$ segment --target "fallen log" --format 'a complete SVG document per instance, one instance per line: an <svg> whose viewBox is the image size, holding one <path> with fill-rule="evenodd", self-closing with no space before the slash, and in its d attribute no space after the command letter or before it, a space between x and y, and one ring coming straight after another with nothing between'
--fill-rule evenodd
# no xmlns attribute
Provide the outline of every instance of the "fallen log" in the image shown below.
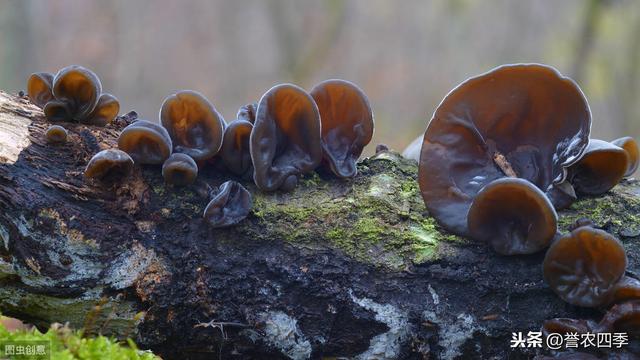
<svg viewBox="0 0 640 360"><path fill-rule="evenodd" d="M181 190L164 185L159 167L139 167L127 181L110 187L85 181L81 174L93 153L113 146L126 118L104 128L78 124L63 124L69 132L69 141L61 145L47 144L44 133L49 125L41 111L25 98L0 92L0 312L42 326L60 322L119 337L134 336L141 345L167 358L305 358L340 357L370 359L530 358L547 350L535 348L509 348L513 332L537 331L545 319L556 317L600 318L601 312L569 306L552 293L542 279L541 255L501 257L483 245L444 232L427 213L416 183L417 164L389 150L359 162L357 178L344 182L324 173L308 175L293 192L266 194L244 181L254 197L254 207L248 218L232 228L212 229L201 219L210 187L230 178L212 166L205 168L195 185ZM565 231L576 219L587 217L625 242L631 274L640 272L640 182L628 179L603 197L582 199L560 214L560 228ZM630 344L624 351L638 352L638 344Z"/></svg>

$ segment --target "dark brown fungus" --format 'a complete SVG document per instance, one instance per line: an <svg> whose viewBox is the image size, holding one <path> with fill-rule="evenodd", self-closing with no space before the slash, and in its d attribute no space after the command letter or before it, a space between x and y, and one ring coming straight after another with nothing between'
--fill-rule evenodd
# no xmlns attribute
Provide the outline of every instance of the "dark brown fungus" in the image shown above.
<svg viewBox="0 0 640 360"><path fill-rule="evenodd" d="M376 144L375 153L377 154L382 152L389 151L389 149L387 145L385 144L378 144L377 146Z"/></svg>
<svg viewBox="0 0 640 360"><path fill-rule="evenodd" d="M370 141L373 135L374 127L373 114L368 99L362 90L354 84L345 80L334 79L321 82L312 88L310 94L314 99L320 112L323 156L323 160L335 175L342 178L354 177L357 172L356 163L364 148Z"/></svg>
<svg viewBox="0 0 640 360"><path fill-rule="evenodd" d="M624 274L627 263L627 258L623 246L616 238L604 231L587 226L582 226L555 241L548 250L543 263L544 278L554 292L565 301L571 304L586 307L597 307L607 303L616 284Z"/></svg>
<svg viewBox="0 0 640 360"><path fill-rule="evenodd" d="M636 337L640 336L640 301L631 301L623 303L614 306L607 312L599 324L599 332L625 332L629 334L629 336Z"/></svg>
<svg viewBox="0 0 640 360"><path fill-rule="evenodd" d="M236 118L239 120L244 120L249 122L253 124L255 121L256 111L257 107L257 103L251 103L243 106L238 110Z"/></svg>
<svg viewBox="0 0 640 360"><path fill-rule="evenodd" d="M28 95L31 101L36 105L42 109L45 105L45 104L53 99L52 89L53 83L53 74L45 72L41 72L39 73L35 73L30 76L27 83L27 89Z"/></svg>
<svg viewBox="0 0 640 360"><path fill-rule="evenodd" d="M198 167L195 161L188 155L180 153L174 153L165 161L162 167L162 174L165 182L178 186L184 186L192 184L196 180L198 173Z"/></svg>
<svg viewBox="0 0 640 360"><path fill-rule="evenodd" d="M124 179L131 173L134 163L132 158L126 152L116 149L107 149L99 152L92 157L87 166L84 173L85 177L98 180L104 182L112 182Z"/></svg>
<svg viewBox="0 0 640 360"><path fill-rule="evenodd" d="M628 276L624 276L621 280L616 283L608 301L609 304L614 304L621 303L626 301L635 300L640 300L640 281L634 278Z"/></svg>
<svg viewBox="0 0 640 360"><path fill-rule="evenodd" d="M167 130L172 140L174 151L187 154L197 161L209 159L216 155L220 149L222 142L224 127L224 120L211 103L202 95L196 91L185 90L169 96L163 102L160 113L161 123Z"/></svg>
<svg viewBox="0 0 640 360"><path fill-rule="evenodd" d="M587 101L577 85L551 67L536 64L503 65L489 72L465 81L449 93L435 111L424 136L419 164L419 184L427 208L443 227L456 234L468 235L467 214L475 195L488 183L506 176L515 176L528 180L544 192L564 180L567 167L579 159L587 145L590 131L591 117Z"/></svg>
<svg viewBox="0 0 640 360"><path fill-rule="evenodd" d="M593 321L587 320L580 320L568 318L554 318L543 322L542 330L545 336L551 333L565 334L570 333L576 333L580 334L591 333L597 328L597 324Z"/></svg>
<svg viewBox="0 0 640 360"><path fill-rule="evenodd" d="M233 173L240 176L244 175L252 171L252 166L250 150L250 137L253 127L252 123L245 120L238 119L230 123L225 129L221 151L221 157L227 169Z"/></svg>
<svg viewBox="0 0 640 360"><path fill-rule="evenodd" d="M119 102L112 94L101 94L102 87L97 75L90 70L80 66L74 65L62 69L54 76L48 73L35 73L30 76L27 86L30 98L34 103L42 108L47 118L52 121L72 121L103 126L110 122L116 117L119 110Z"/></svg>
<svg viewBox="0 0 640 360"><path fill-rule="evenodd" d="M124 128L118 139L118 148L128 153L137 164L161 164L172 154L172 142L165 128L157 124L144 120L139 120Z"/></svg>
<svg viewBox="0 0 640 360"><path fill-rule="evenodd" d="M280 84L272 88L263 95L258 105L254 127L250 137L250 149L252 161L254 168L254 181L261 190L272 191L279 189L287 190L296 187L298 175L312 171L319 165L322 158L322 151L320 139L320 115L316 104L312 97L299 87L291 84Z"/></svg>
<svg viewBox="0 0 640 360"><path fill-rule="evenodd" d="M67 141L68 135L67 131L64 127L57 125L52 125L47 129L46 134L47 141L51 143L63 143Z"/></svg>
<svg viewBox="0 0 640 360"><path fill-rule="evenodd" d="M597 195L605 193L617 185L624 176L627 171L628 167L627 155L625 150L617 146L605 141L595 139L591 139L587 148L581 159L574 165L569 168L568 180L571 182L577 193L591 195Z"/></svg>
<svg viewBox="0 0 640 360"><path fill-rule="evenodd" d="M86 123L99 126L104 126L110 123L115 119L118 114L120 109L120 105L118 100L112 95L107 93L103 93L100 97L94 109L91 114L87 118Z"/></svg>
<svg viewBox="0 0 640 360"><path fill-rule="evenodd" d="M506 255L527 254L537 252L548 246L556 234L557 230L557 215L552 205L543 192L527 180L516 178L503 178L495 180L484 187L476 196L469 210L468 217L468 225L469 233L474 239L490 243L496 252Z"/></svg>
<svg viewBox="0 0 640 360"><path fill-rule="evenodd" d="M206 207L204 211L204 218L210 226L215 228L231 226L236 224L247 217L252 207L252 196L241 184L235 181L227 181L221 185L213 195L211 200Z"/></svg>
<svg viewBox="0 0 640 360"><path fill-rule="evenodd" d="M577 198L575 190L569 181L566 180L560 183L552 185L546 194L554 206L555 210L562 210L568 208Z"/></svg>
<svg viewBox="0 0 640 360"><path fill-rule="evenodd" d="M613 144L622 148L626 151L628 158L628 166L626 171L625 176L631 176L638 169L640 162L640 150L637 143L634 138L628 137L624 137L612 141Z"/></svg>
<svg viewBox="0 0 640 360"><path fill-rule="evenodd" d="M44 109L46 116L52 120L75 121L81 122L91 114L95 107L102 90L101 82L96 75L90 70L80 66L73 65L62 69L57 73L53 81L52 93L58 103L54 106L47 104ZM57 116L66 112L70 118L61 119ZM61 106L65 107L64 111L57 108Z"/></svg>

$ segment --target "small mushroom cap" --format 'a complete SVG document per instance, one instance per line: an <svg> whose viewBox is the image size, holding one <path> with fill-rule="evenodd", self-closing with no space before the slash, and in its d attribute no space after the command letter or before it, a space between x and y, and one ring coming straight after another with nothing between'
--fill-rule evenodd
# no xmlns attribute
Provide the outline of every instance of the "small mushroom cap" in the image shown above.
<svg viewBox="0 0 640 360"><path fill-rule="evenodd" d="M107 93L103 93L100 97L96 106L91 114L87 118L87 123L94 125L100 126L104 126L110 123L115 119L119 112L120 108L120 104L116 97L112 95Z"/></svg>
<svg viewBox="0 0 640 360"><path fill-rule="evenodd" d="M132 158L126 152L116 149L108 149L99 152L92 157L87 166L84 173L85 177L99 180L105 182L113 182L126 178L132 171L134 163Z"/></svg>
<svg viewBox="0 0 640 360"><path fill-rule="evenodd" d="M474 239L490 243L496 252L506 255L525 254L535 253L548 246L553 239L557 232L557 215L552 205L545 195L534 185L527 180L516 178L503 178L494 181L485 186L476 196L469 211L468 218L469 232Z"/></svg>
<svg viewBox="0 0 640 360"><path fill-rule="evenodd" d="M599 324L599 332L607 332L611 333L616 332L626 332L632 337L636 337L640 336L640 301L631 301L613 306L605 315Z"/></svg>
<svg viewBox="0 0 640 360"><path fill-rule="evenodd" d="M47 141L53 143L63 143L67 141L68 135L67 131L64 127L57 125L52 125L47 129L46 134Z"/></svg>
<svg viewBox="0 0 640 360"><path fill-rule="evenodd" d="M216 155L220 149L225 125L222 117L208 100L198 92L187 90L169 96L164 100L160 113L161 123L167 130L172 140L175 152L185 153L197 161L209 159Z"/></svg>
<svg viewBox="0 0 640 360"><path fill-rule="evenodd" d="M291 84L281 84L275 86L266 92L259 101L253 130L250 137L250 149L252 161L254 168L254 181L259 188L264 191L274 191L282 187L286 180L288 184L296 184L290 178L312 171L319 165L322 157L320 122L320 115L316 104L312 97L299 87Z"/></svg>
<svg viewBox="0 0 640 360"><path fill-rule="evenodd" d="M53 99L52 89L53 83L53 74L45 72L40 72L38 73L33 73L29 78L27 84L27 89L28 95L31 101L40 108L44 108L45 104Z"/></svg>
<svg viewBox="0 0 640 360"><path fill-rule="evenodd" d="M223 140L221 151L221 157L226 167L233 173L237 175L243 175L252 169L251 155L250 150L250 136L253 128L253 124L245 120L235 120L228 125L225 130Z"/></svg>
<svg viewBox="0 0 640 360"><path fill-rule="evenodd" d="M204 210L204 217L210 226L215 228L231 226L236 224L247 217L252 207L252 196L241 184L235 181L227 181L220 186L217 192Z"/></svg>
<svg viewBox="0 0 640 360"><path fill-rule="evenodd" d="M587 148L582 158L574 165L569 170L569 180L578 193L590 195L597 195L602 194L610 190L619 183L627 171L628 167L627 153L624 149L605 141L595 139L591 139Z"/></svg>
<svg viewBox="0 0 640 360"><path fill-rule="evenodd" d="M319 110L321 121L323 160L327 163L334 174L342 178L354 177L357 172L356 163L364 148L371 140L374 130L374 118L368 99L362 90L356 85L348 81L336 79L330 79L322 82L313 87L309 94L314 98Z"/></svg>
<svg viewBox="0 0 640 360"><path fill-rule="evenodd" d="M625 174L626 177L631 176L638 169L640 162L640 150L637 142L633 138L629 137L624 137L612 141L613 144L622 148L626 151L628 158L628 164L627 171Z"/></svg>
<svg viewBox="0 0 640 360"><path fill-rule="evenodd" d="M419 164L419 185L428 211L447 230L460 235L468 235L467 214L475 195L487 184L496 179L507 176L510 168L516 176L528 180L542 190L547 191L550 185L562 182L567 174L565 168L578 161L588 143L591 121L589 106L582 92L576 84L553 68L537 64L503 65L489 72L465 81L450 92L437 107L424 135Z"/></svg>
<svg viewBox="0 0 640 360"><path fill-rule="evenodd" d="M244 120L250 122L252 125L255 121L255 119L257 107L258 103L251 103L243 106L238 110L236 118L239 120Z"/></svg>
<svg viewBox="0 0 640 360"><path fill-rule="evenodd" d="M102 90L102 87L99 79L92 71L81 66L73 65L64 68L59 71L54 78L52 90L53 96L58 100L67 104L73 117L73 120L80 121L84 120L94 109Z"/></svg>
<svg viewBox="0 0 640 360"><path fill-rule="evenodd" d="M622 244L615 238L606 232L589 226L584 226L576 229L554 242L547 251L543 264L544 278L554 292L565 301L571 304L586 307L597 307L606 303L615 285L624 274L627 263L627 258Z"/></svg>
<svg viewBox="0 0 640 360"><path fill-rule="evenodd" d="M198 167L195 161L188 155L180 153L174 153L165 161L162 167L162 173L163 177L167 183L179 186L185 186L191 184L196 180L198 173Z"/></svg>
<svg viewBox="0 0 640 360"><path fill-rule="evenodd" d="M165 128L157 124L144 120L139 120L124 128L118 139L118 147L129 154L137 164L162 164L171 154L172 145L170 137Z"/></svg>

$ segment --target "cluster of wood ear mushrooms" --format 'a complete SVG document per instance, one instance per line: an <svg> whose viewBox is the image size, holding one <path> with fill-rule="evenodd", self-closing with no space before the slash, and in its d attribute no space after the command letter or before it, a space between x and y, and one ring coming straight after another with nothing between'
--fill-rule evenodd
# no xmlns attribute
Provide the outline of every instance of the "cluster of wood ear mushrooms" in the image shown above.
<svg viewBox="0 0 640 360"><path fill-rule="evenodd" d="M362 90L351 82L334 79L319 83L309 92L295 85L285 84L276 85L265 93L258 102L241 107L234 121L227 124L215 107L200 93L188 89L166 97L160 109L160 124L145 120L137 120L123 129L118 138L118 149L108 149L95 154L85 169L85 176L108 184L120 180L132 172L134 165L162 165L162 175L166 183L176 186L186 186L194 183L198 175L199 168L221 163L224 171L242 179L252 178L258 189L263 191L290 190L296 187L299 177L323 165L340 178L350 178L356 176L356 163L364 148L371 140L374 129L373 115L368 99ZM117 115L119 107L108 107L112 111L106 116L107 99L116 99L107 94L100 95L101 87L97 75L81 66L71 66L60 71L55 77L42 73L33 74L28 81L29 96L33 102L44 109L46 117L52 121L74 121L103 126L111 122ZM237 181L230 180L210 192L210 201L204 212L204 217L212 227L222 227L236 224L247 216L252 206L251 194ZM53 142L58 141L64 128L52 126L46 136Z"/></svg>
<svg viewBox="0 0 640 360"><path fill-rule="evenodd" d="M625 137L609 142L590 138L591 113L585 97L577 84L551 67L537 64L519 64L502 66L464 82L450 92L436 109L424 135L419 164L419 184L427 209L443 228L457 234L490 244L495 251L504 255L532 254L548 248L543 265L544 278L554 292L568 303L579 306L600 308L627 302L613 307L599 326L591 328L600 331L632 327L637 332L640 327L640 280L625 276L627 260L623 246L615 237L585 221L578 223L569 234L562 236L558 231L556 211L570 206L579 196L596 196L608 192L625 177L633 174L638 169L639 157L638 145L631 137ZM571 324L575 321L553 319L549 324Z"/></svg>

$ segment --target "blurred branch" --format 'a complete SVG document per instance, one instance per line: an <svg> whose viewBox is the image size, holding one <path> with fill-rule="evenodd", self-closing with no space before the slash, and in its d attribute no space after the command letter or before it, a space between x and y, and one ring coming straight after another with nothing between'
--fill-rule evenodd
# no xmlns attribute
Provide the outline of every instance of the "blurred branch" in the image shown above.
<svg viewBox="0 0 640 360"><path fill-rule="evenodd" d="M283 59L285 70L291 77L292 81L299 83L303 82L312 75L314 69L318 68L324 63L328 56L335 41L337 40L345 22L345 14L346 2L342 0L331 0L326 2L328 20L326 22L326 28L313 42L309 43L305 37L295 35L303 32L291 29L287 21L286 10L286 3L282 1L272 0L268 6L274 28L279 46L283 54Z"/></svg>
<svg viewBox="0 0 640 360"><path fill-rule="evenodd" d="M637 133L640 129L636 120L640 115L640 107L638 107L637 100L640 96L638 89L638 85L640 82L640 73L638 70L638 64L640 64L640 41L636 38L640 32L640 16L636 16L635 22L630 28L628 38L629 44L628 60L624 71L625 75L622 80L624 84L624 89L621 93L624 102L621 107L623 116L621 120L624 130L628 133Z"/></svg>
<svg viewBox="0 0 640 360"><path fill-rule="evenodd" d="M588 62L589 55L593 47L598 22L601 16L607 0L589 0L586 6L587 6L585 15L579 37L576 42L577 44L577 48L574 57L572 68L572 76L575 81L579 83L583 80L586 65Z"/></svg>

